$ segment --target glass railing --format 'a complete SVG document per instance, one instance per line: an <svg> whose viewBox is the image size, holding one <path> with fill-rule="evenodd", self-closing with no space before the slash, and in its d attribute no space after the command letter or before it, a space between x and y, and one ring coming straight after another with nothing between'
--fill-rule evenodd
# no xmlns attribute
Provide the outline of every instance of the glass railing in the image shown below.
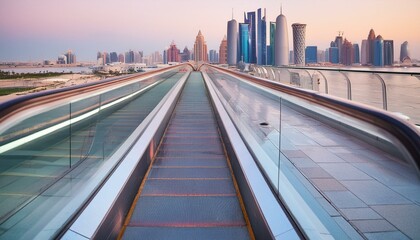
<svg viewBox="0 0 420 240"><path fill-rule="evenodd" d="M107 177L121 159L114 156L119 148L173 87L185 73L174 69L146 78L140 78L107 90L85 96L81 94L79 98L69 101L35 108L34 110L15 119L13 123L0 124L0 239L21 239L38 238L45 239L52 238L83 205Z"/></svg>
<svg viewBox="0 0 420 240"><path fill-rule="evenodd" d="M306 89L314 90L319 92L354 101L396 113L402 117L409 117L412 123L420 125L420 94L417 93L420 88L420 71L416 68L400 68L402 69L392 68L386 69L382 71L374 69L346 68L316 68L308 67L304 68L294 67L285 67L253 66L254 71L253 75Z"/></svg>
<svg viewBox="0 0 420 240"><path fill-rule="evenodd" d="M294 146L302 146L312 144L304 134L294 129L293 124L302 124L300 118L305 121L306 117L293 109L294 104L282 97L267 93L231 76L212 70L207 70L207 73L217 88L216 92L241 136L253 155L257 163L281 201L290 213L304 235L309 239L351 239L348 235L326 209L326 203L319 193L295 166L293 160L298 159L303 154Z"/></svg>
<svg viewBox="0 0 420 240"><path fill-rule="evenodd" d="M309 239L357 239L362 237L345 215L340 212L359 203L342 184L341 176L351 170L351 162L370 161L389 161L388 157L410 167L401 171L406 171L409 176L419 175L418 149L420 138L418 130L411 124L393 115L375 108L306 90L301 90L287 85L263 81L252 76L215 67L209 67L205 70L216 87L218 96L268 182L303 234ZM312 77L309 70L291 69L276 71L269 68L258 69L267 76L289 77L286 84L290 85L290 76L294 76L294 83L307 80L307 87ZM342 87L342 96L357 96L354 92L349 92L347 87ZM350 84L351 73L346 73L347 78L342 80L341 86ZM357 158L359 153L366 154L370 157ZM332 168L339 172L330 173ZM304 78L296 77L301 75L308 76ZM376 149L371 153L369 149ZM336 75L342 74L336 71Z"/></svg>

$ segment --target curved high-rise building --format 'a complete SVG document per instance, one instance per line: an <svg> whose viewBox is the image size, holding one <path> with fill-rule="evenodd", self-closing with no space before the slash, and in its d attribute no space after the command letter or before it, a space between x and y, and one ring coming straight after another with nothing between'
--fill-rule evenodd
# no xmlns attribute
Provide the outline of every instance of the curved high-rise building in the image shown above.
<svg viewBox="0 0 420 240"><path fill-rule="evenodd" d="M375 33L373 29L372 28L369 32L367 40L368 40L368 51L367 60L367 64L373 64L374 62L374 49L375 39L376 41Z"/></svg>
<svg viewBox="0 0 420 240"><path fill-rule="evenodd" d="M367 39L363 39L365 40L362 40L361 49L361 64L363 65L367 65L368 63L369 47L369 43Z"/></svg>
<svg viewBox="0 0 420 240"><path fill-rule="evenodd" d="M237 51L238 45L237 47L238 41L238 31L237 27L238 25L236 20L232 19L231 21L228 21L227 32L227 63L230 65L236 65L237 63Z"/></svg>
<svg viewBox="0 0 420 240"><path fill-rule="evenodd" d="M306 28L306 24L294 23L293 25L292 23L293 35L293 43L294 59L294 63L297 65L303 66L305 63L305 40Z"/></svg>
<svg viewBox="0 0 420 240"><path fill-rule="evenodd" d="M289 63L288 59L289 49L289 47L287 25L286 17L281 13L277 18L276 21L276 25L274 53L275 65L278 66L288 65Z"/></svg>
<svg viewBox="0 0 420 240"><path fill-rule="evenodd" d="M409 59L410 59L409 46L407 41L406 41L401 45L400 58L400 62L404 62L404 60Z"/></svg>

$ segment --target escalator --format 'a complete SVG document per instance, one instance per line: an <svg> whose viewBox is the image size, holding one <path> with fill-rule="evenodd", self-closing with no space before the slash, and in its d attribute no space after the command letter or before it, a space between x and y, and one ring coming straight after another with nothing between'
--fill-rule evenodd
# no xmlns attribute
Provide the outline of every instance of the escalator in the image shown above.
<svg viewBox="0 0 420 240"><path fill-rule="evenodd" d="M200 72L192 72L185 85L160 144L158 151L141 185L120 233L120 239L245 239L255 239L246 214L219 131L216 119Z"/></svg>

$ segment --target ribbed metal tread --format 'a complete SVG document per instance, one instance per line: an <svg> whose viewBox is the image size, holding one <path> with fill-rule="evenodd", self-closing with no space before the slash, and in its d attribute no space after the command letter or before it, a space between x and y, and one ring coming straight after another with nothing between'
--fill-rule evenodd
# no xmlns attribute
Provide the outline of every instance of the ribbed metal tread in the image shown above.
<svg viewBox="0 0 420 240"><path fill-rule="evenodd" d="M205 89L203 80L200 73L193 72L187 81L163 138L156 158L143 185L140 195L136 203L129 222L122 239L251 239L227 162L214 114Z"/></svg>
<svg viewBox="0 0 420 240"><path fill-rule="evenodd" d="M160 240L164 239L179 240L198 240L196 239L205 240L220 240L243 239L249 239L248 229L245 227L224 227L226 228L218 227L156 227L131 227L126 230L124 235L124 239L131 240L143 239L152 240Z"/></svg>

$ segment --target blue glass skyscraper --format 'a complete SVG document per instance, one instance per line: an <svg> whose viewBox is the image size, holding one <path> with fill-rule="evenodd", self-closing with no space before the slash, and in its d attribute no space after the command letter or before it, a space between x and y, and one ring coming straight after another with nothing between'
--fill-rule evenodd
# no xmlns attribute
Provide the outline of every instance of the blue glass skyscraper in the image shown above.
<svg viewBox="0 0 420 240"><path fill-rule="evenodd" d="M354 54L354 63L355 63L359 64L360 62L360 51L359 44L353 44Z"/></svg>
<svg viewBox="0 0 420 240"><path fill-rule="evenodd" d="M264 16L262 16L262 12L260 7L257 11L257 13L258 19L257 17L258 22L257 27L258 25L257 34L257 47L258 45L257 54L257 64L260 65L267 65L267 58L266 29L266 17L265 8L264 11Z"/></svg>
<svg viewBox="0 0 420 240"><path fill-rule="evenodd" d="M251 62L249 60L249 24L245 23L239 23L239 61L243 61L243 62L247 63Z"/></svg>
<svg viewBox="0 0 420 240"><path fill-rule="evenodd" d="M247 12L249 13L244 13L244 23L248 25L249 38L248 42L249 46L249 58L247 62L250 63L257 63L257 59L256 52L257 51L256 44L256 22L255 20L256 16L255 12Z"/></svg>
<svg viewBox="0 0 420 240"><path fill-rule="evenodd" d="M394 62L394 45L393 40L384 40L384 65L388 66L392 66Z"/></svg>
<svg viewBox="0 0 420 240"><path fill-rule="evenodd" d="M305 50L305 62L306 64L311 63L317 63L317 46L307 46Z"/></svg>
<svg viewBox="0 0 420 240"><path fill-rule="evenodd" d="M267 49L267 58L267 65L275 65L275 44L276 26L276 22L270 22L270 54ZM270 58L268 58L269 54L270 55Z"/></svg>
<svg viewBox="0 0 420 240"><path fill-rule="evenodd" d="M330 47L329 50L329 62L336 64L340 63L339 62L339 52L337 47Z"/></svg>
<svg viewBox="0 0 420 240"><path fill-rule="evenodd" d="M384 66L384 43L383 39L381 35L378 35L374 42L374 52L373 65L376 66Z"/></svg>

